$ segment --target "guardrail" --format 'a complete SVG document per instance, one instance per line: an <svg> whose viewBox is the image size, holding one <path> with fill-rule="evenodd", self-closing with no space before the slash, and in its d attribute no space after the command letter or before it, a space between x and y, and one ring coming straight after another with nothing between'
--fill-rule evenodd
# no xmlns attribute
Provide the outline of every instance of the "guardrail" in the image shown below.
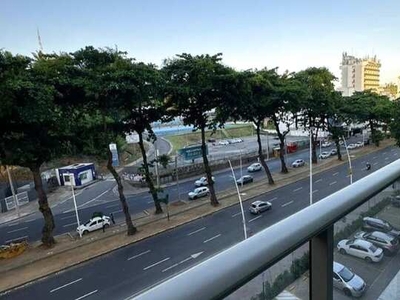
<svg viewBox="0 0 400 300"><path fill-rule="evenodd" d="M310 299L333 299L332 284L333 246L333 224L400 178L400 160L397 160L348 186L281 221L203 262L152 288L133 298L142 300L163 299L179 300L194 299L222 299L267 269L306 242L310 241Z"/></svg>

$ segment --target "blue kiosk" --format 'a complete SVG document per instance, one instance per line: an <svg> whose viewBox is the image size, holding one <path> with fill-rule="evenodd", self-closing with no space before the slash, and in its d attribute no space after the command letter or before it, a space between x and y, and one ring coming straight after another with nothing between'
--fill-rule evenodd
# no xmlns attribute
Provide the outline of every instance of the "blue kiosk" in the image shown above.
<svg viewBox="0 0 400 300"><path fill-rule="evenodd" d="M95 167L93 163L79 163L71 165L57 169L56 170L57 178L60 186L81 186L86 184L96 179Z"/></svg>

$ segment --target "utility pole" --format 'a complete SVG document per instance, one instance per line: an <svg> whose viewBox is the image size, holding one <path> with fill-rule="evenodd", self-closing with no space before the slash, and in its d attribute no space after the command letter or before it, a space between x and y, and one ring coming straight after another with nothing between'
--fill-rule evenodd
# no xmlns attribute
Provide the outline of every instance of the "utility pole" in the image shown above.
<svg viewBox="0 0 400 300"><path fill-rule="evenodd" d="M178 168L178 157L176 154L175 159L175 167L176 177L177 185L178 199L180 202L180 190L179 183Z"/></svg>
<svg viewBox="0 0 400 300"><path fill-rule="evenodd" d="M10 186L13 198L17 213L18 218L20 218L20 216L19 203L18 203L14 188L12 179L11 174L7 165L6 166L6 170L8 175L9 181Z"/></svg>
<svg viewBox="0 0 400 300"><path fill-rule="evenodd" d="M345 139L343 135L342 137L343 141L344 141L344 145L347 153L349 165L349 172L350 182L350 186L353 182L352 173L352 169L351 160L348 148L347 149L347 144Z"/></svg>
<svg viewBox="0 0 400 300"><path fill-rule="evenodd" d="M267 150L267 162L269 159L269 142L268 135L268 131L266 131L266 144L267 148L266 146Z"/></svg>
<svg viewBox="0 0 400 300"><path fill-rule="evenodd" d="M74 175L72 174L69 175L71 187L73 200L76 216L78 228L80 227L80 222L78 212L76 201L75 193L74 192ZM79 229L79 235L81 239L82 237L82 233Z"/></svg>
<svg viewBox="0 0 400 300"><path fill-rule="evenodd" d="M310 167L310 176L309 174L310 180L310 184L309 182L310 188L310 207L313 203L313 196L312 179L312 133L313 128L310 128L310 146L309 153L310 157L309 161Z"/></svg>

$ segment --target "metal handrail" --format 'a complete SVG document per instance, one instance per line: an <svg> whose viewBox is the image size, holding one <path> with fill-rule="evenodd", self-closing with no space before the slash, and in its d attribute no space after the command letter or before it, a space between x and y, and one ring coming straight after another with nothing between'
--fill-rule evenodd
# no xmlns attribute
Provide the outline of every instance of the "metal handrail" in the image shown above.
<svg viewBox="0 0 400 300"><path fill-rule="evenodd" d="M295 250L300 246L331 226L337 221L400 178L400 160L397 160L348 186L285 219L278 222L268 228L187 270L138 295L134 299L146 300L161 299L165 300L208 299L221 299L234 291Z"/></svg>

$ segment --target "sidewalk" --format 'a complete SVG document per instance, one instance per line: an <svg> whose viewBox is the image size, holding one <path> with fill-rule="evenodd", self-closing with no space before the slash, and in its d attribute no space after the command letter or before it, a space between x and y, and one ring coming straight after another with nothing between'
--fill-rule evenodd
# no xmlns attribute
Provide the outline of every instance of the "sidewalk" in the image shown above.
<svg viewBox="0 0 400 300"><path fill-rule="evenodd" d="M136 242L202 217L206 216L224 208L237 204L237 196L235 190L218 193L220 204L217 208L211 206L208 199L185 202L175 202L170 205L170 221L166 220L166 215L151 215L137 214L132 216L138 231L134 236L126 236L125 224L118 224L110 228L105 232L95 232L78 240L76 236L63 235L56 237L57 243L53 249L43 249L38 242L31 244L25 253L13 259L1 261L0 270L0 291L4 291L21 285L25 283L48 275L69 267L97 257L122 247ZM274 173L275 185L269 186L266 179L244 188L243 202L280 187L299 180L308 176L308 168L291 169L289 174ZM329 169L334 166L347 163L345 156L342 162L333 159L323 161L313 168L316 173ZM393 144L388 142L379 148L373 147L365 147L355 152L351 155L358 156L372 152Z"/></svg>

